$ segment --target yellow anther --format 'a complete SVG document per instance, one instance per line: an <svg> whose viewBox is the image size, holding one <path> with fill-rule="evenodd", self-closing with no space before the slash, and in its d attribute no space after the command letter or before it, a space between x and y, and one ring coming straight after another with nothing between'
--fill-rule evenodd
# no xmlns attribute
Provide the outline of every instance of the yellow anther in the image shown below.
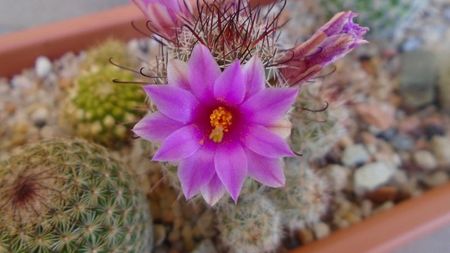
<svg viewBox="0 0 450 253"><path fill-rule="evenodd" d="M222 140L225 133L229 131L229 128L232 124L232 114L223 107L219 107L213 111L210 116L210 123L213 128L213 129L210 134L209 138L215 142L219 144Z"/></svg>

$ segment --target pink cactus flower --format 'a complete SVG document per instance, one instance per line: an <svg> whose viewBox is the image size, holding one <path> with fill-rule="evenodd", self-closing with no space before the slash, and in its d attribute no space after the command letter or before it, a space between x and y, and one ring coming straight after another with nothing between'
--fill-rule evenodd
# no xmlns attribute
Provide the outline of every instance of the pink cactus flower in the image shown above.
<svg viewBox="0 0 450 253"><path fill-rule="evenodd" d="M358 46L368 42L362 38L367 33L368 28L362 27L352 21L358 15L350 11L338 13L327 23L323 26L307 41L299 45L291 50L282 58L280 62L284 62L285 67L280 71L283 76L290 85L296 85L308 80L313 77L318 73L326 66L334 62L347 54Z"/></svg>
<svg viewBox="0 0 450 253"><path fill-rule="evenodd" d="M283 187L285 180L280 158L294 155L283 137L276 133L279 127L290 127L279 122L285 122L285 116L297 97L297 88L266 88L264 66L258 57L254 57L244 65L237 60L222 71L205 45L198 44L194 49L188 64L177 60L170 62L168 68L168 85L148 85L143 88L158 108L158 112L150 114L137 123L133 130L135 134L147 140L162 142L153 159L155 161L166 161L178 163L178 175L185 197L190 199L197 194L201 193L206 202L213 206L227 191L236 203L245 180L248 176L265 185L272 187Z"/></svg>
<svg viewBox="0 0 450 253"><path fill-rule="evenodd" d="M191 14L193 8L192 1L178 0L132 0L141 10L146 16L149 20L149 24L151 29L156 33L160 34L164 36L172 37L176 33L176 28L181 26L181 15L187 16Z"/></svg>

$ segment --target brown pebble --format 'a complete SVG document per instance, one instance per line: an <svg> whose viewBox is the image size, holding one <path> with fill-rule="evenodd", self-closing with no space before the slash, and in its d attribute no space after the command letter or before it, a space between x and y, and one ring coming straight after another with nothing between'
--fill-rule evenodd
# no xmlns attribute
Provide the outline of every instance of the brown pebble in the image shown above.
<svg viewBox="0 0 450 253"><path fill-rule="evenodd" d="M378 140L377 139L374 135L368 132L362 132L361 135L360 135L364 143L365 144L367 145L376 144Z"/></svg>
<svg viewBox="0 0 450 253"><path fill-rule="evenodd" d="M174 243L180 240L181 237L180 232L178 229L173 229L169 234L168 238L170 242Z"/></svg>
<svg viewBox="0 0 450 253"><path fill-rule="evenodd" d="M393 126L395 122L394 109L391 107L386 105L382 106L379 104L359 104L354 107L356 111L364 122L368 124L376 127L381 130L385 130Z"/></svg>
<svg viewBox="0 0 450 253"><path fill-rule="evenodd" d="M189 224L186 224L183 228L181 233L183 241L184 246L186 250L191 251L195 248L193 237L192 229Z"/></svg>
<svg viewBox="0 0 450 253"><path fill-rule="evenodd" d="M155 245L158 246L162 244L166 238L167 236L167 232L165 226L157 224L154 227L154 231Z"/></svg>
<svg viewBox="0 0 450 253"><path fill-rule="evenodd" d="M367 194L367 198L374 202L378 204L381 203L388 201L394 201L397 199L398 193L399 192L397 188L392 186L386 186L379 188L376 190Z"/></svg>
<svg viewBox="0 0 450 253"><path fill-rule="evenodd" d="M16 110L16 106L15 103L11 102L9 102L9 101L5 103L4 108L5 112L10 115L14 114Z"/></svg>
<svg viewBox="0 0 450 253"><path fill-rule="evenodd" d="M314 241L314 236L313 232L309 229L307 228L306 228L299 230L297 233L297 237L299 241L303 244L307 244L313 241Z"/></svg>

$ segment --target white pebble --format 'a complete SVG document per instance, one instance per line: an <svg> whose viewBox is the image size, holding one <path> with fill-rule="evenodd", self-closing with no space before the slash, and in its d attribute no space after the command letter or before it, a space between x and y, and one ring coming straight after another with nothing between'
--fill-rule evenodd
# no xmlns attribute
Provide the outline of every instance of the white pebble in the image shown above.
<svg viewBox="0 0 450 253"><path fill-rule="evenodd" d="M11 82L14 88L19 89L31 89L34 85L34 83L28 78L24 76L14 76Z"/></svg>
<svg viewBox="0 0 450 253"><path fill-rule="evenodd" d="M432 141L432 146L433 152L438 160L438 164L441 166L449 166L450 164L450 138L446 136L444 137L434 137Z"/></svg>
<svg viewBox="0 0 450 253"><path fill-rule="evenodd" d="M356 145L352 145L347 147L344 151L342 161L345 166L351 167L366 163L370 158L370 156L364 145L358 144Z"/></svg>
<svg viewBox="0 0 450 253"><path fill-rule="evenodd" d="M314 224L313 229L315 236L317 239L321 239L326 237L330 234L331 230L329 226L326 224L322 222L316 224Z"/></svg>
<svg viewBox="0 0 450 253"><path fill-rule="evenodd" d="M47 77L50 73L52 70L52 64L50 60L46 57L45 56L41 56L37 58L35 64L35 70L38 77L43 78Z"/></svg>
<svg viewBox="0 0 450 253"><path fill-rule="evenodd" d="M378 162L374 163L368 164L356 170L354 174L354 183L355 191L362 194L368 191L371 191L384 184L389 181L394 174L396 170L392 166L387 163L383 162Z"/></svg>
<svg viewBox="0 0 450 253"><path fill-rule="evenodd" d="M421 151L416 151L413 156L414 160L414 161L421 169L428 170L432 170L436 168L437 166L437 161L433 154L431 152L424 150L419 150Z"/></svg>
<svg viewBox="0 0 450 253"><path fill-rule="evenodd" d="M47 108L43 107L37 107L39 108L35 109L31 116L31 118L35 126L41 128L39 127L43 127L47 122L48 116L49 116L49 112Z"/></svg>
<svg viewBox="0 0 450 253"><path fill-rule="evenodd" d="M439 171L432 174L426 176L423 180L429 187L434 187L442 185L448 182L449 178L449 177L446 172L442 171Z"/></svg>

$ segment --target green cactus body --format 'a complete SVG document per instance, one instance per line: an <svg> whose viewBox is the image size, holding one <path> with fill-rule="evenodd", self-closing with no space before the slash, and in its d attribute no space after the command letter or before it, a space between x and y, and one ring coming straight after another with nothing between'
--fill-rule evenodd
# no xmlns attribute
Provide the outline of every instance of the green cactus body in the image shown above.
<svg viewBox="0 0 450 253"><path fill-rule="evenodd" d="M236 252L257 253L274 251L280 243L282 234L280 218L279 214L270 200L260 194L244 195L237 205L233 204L225 204L218 210L218 227L223 244L230 248L231 252Z"/></svg>
<svg viewBox="0 0 450 253"><path fill-rule="evenodd" d="M81 141L64 141L56 140L46 142L25 148L21 153L0 164L0 235L0 252L32 253L43 252L96 252L100 253L123 252L149 253L152 246L152 226L148 203L136 184L134 175L109 156L104 148Z"/></svg>
<svg viewBox="0 0 450 253"><path fill-rule="evenodd" d="M286 186L283 188L270 190L269 194L270 198L281 212L282 221L283 225L290 229L291 231L303 228L308 225L319 222L321 217L327 209L328 203L327 185L325 180L320 177L311 169L306 164L298 165L298 161L290 161L286 163L289 164L286 172L287 176Z"/></svg>
<svg viewBox="0 0 450 253"><path fill-rule="evenodd" d="M410 19L416 13L424 6L426 5L427 0L377 0L373 1L367 0L320 0L319 4L323 7L328 17L332 16L339 11L350 10L354 11L360 14L359 19L362 25L372 28L369 34L375 38L380 39L391 36L405 26Z"/></svg>
<svg viewBox="0 0 450 253"><path fill-rule="evenodd" d="M68 124L72 130L77 136L106 145L113 145L125 141L129 135L126 124L133 124L142 114L139 110L139 106L143 106L145 101L145 95L140 86L133 84L116 84L112 83L112 79L127 80L134 80L133 74L111 65L106 65L83 73L79 76L67 102L63 109L61 120L63 124Z"/></svg>
<svg viewBox="0 0 450 253"><path fill-rule="evenodd" d="M102 66L110 64L110 60L121 65L132 67L137 64L130 56L127 50L125 43L114 39L110 39L103 42L99 45L90 49L87 53L85 58L82 63L82 69L88 70L94 66Z"/></svg>

